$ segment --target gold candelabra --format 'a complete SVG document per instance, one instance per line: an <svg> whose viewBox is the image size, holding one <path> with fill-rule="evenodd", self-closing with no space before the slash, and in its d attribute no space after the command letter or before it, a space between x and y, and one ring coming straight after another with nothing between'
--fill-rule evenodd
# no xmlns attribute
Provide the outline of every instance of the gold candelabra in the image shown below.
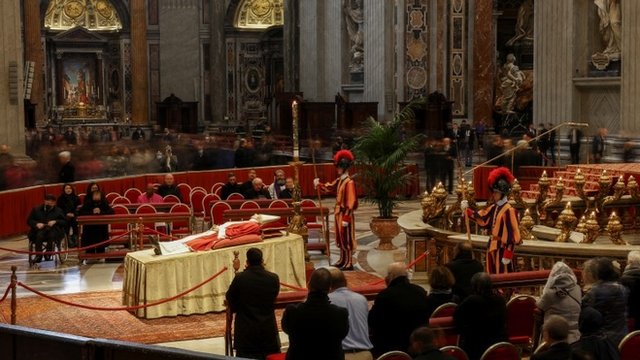
<svg viewBox="0 0 640 360"><path fill-rule="evenodd" d="M585 226L587 233L587 237L581 242L586 243L594 243L600 231L600 227L597 219L595 211L592 211L589 215L588 220L587 218Z"/></svg>
<svg viewBox="0 0 640 360"><path fill-rule="evenodd" d="M535 239L532 233L532 229L535 224L535 220L531 217L529 209L526 209L523 216L520 221L520 228L521 238L524 240L533 240Z"/></svg>
<svg viewBox="0 0 640 360"><path fill-rule="evenodd" d="M612 212L609 218L606 228L610 235L610 239L614 244L619 245L626 245L626 242L621 238L621 234L623 226L620 221L620 219L616 213Z"/></svg>
<svg viewBox="0 0 640 360"><path fill-rule="evenodd" d="M299 160L299 136L298 132L299 112L299 104L295 99L292 104L292 113L293 121L292 125L293 131L293 161L289 163L294 169L294 188L292 196L292 203L294 214L288 226L288 231L292 233L297 234L303 237L305 245L305 259L309 260L309 256L307 248L308 240L308 230L305 219L301 214L301 190L299 182L299 167L304 163Z"/></svg>
<svg viewBox="0 0 640 360"><path fill-rule="evenodd" d="M568 202L558 218L559 219L558 224L561 228L561 232L556 239L556 242L566 242L569 240L573 225L577 219L571 205L571 202Z"/></svg>

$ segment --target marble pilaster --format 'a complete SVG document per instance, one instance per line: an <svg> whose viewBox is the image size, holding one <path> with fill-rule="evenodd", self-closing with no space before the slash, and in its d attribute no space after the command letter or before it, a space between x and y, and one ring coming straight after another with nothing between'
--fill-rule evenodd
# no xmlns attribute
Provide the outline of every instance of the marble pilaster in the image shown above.
<svg viewBox="0 0 640 360"><path fill-rule="evenodd" d="M296 92L299 88L299 71L300 41L300 30L298 24L298 20L300 12L298 7L299 2L296 0L285 0L284 5L285 15L283 39L284 43L284 66L285 82L284 86L286 92Z"/></svg>
<svg viewBox="0 0 640 360"><path fill-rule="evenodd" d="M221 122L227 114L226 87L227 83L226 74L226 46L224 28L224 21L226 10L224 1L211 1L210 3L211 15L210 13L211 34L210 51L211 67L212 71L210 71L211 106L212 122Z"/></svg>
<svg viewBox="0 0 640 360"><path fill-rule="evenodd" d="M303 91L305 99L318 99L318 94L317 84L321 79L319 70L323 53L319 47L319 37L321 36L320 19L322 15L317 12L319 6L318 2L322 2L322 0L308 0L304 2L304 11L300 11L299 16L299 33L301 37L299 42L300 66L300 77L299 81L300 91Z"/></svg>
<svg viewBox="0 0 640 360"><path fill-rule="evenodd" d="M23 45L22 41L20 0L6 0L0 2L0 13L3 14L3 19L0 23L0 67L0 113L0 144L8 144L11 148L11 152L15 155L25 155L24 120L23 81Z"/></svg>
<svg viewBox="0 0 640 360"><path fill-rule="evenodd" d="M493 24L493 0L475 0L473 43L473 121L477 121L484 120L487 124L492 125L494 73L494 63L495 59L494 52L495 47L492 28Z"/></svg>
<svg viewBox="0 0 640 360"><path fill-rule="evenodd" d="M640 36L640 24L637 20L640 15L640 1L628 0L621 1L622 15L622 66L621 89L621 131L625 131L636 135L640 132L640 104L638 101L640 95L640 65L637 60L640 58L640 43L637 41Z"/></svg>
<svg viewBox="0 0 640 360"><path fill-rule="evenodd" d="M148 116L149 110L149 98L148 59L148 49L146 33L147 29L146 22L146 17L145 0L130 0L131 32L131 63L132 85L132 110L131 119L133 124L141 124L146 125L149 120Z"/></svg>
<svg viewBox="0 0 640 360"><path fill-rule="evenodd" d="M390 1L365 0L363 5L364 11L364 85L363 102L378 102L378 116L380 120L391 115L394 110L395 88L393 81L395 70L393 66L394 60L394 28L388 25L394 22L394 3Z"/></svg>
<svg viewBox="0 0 640 360"><path fill-rule="evenodd" d="M176 1L159 1L159 29L161 34L160 43L161 98L163 99L173 94L184 101L200 101L200 66L199 15L199 0L186 0Z"/></svg>
<svg viewBox="0 0 640 360"><path fill-rule="evenodd" d="M576 120L577 94L572 82L574 65L574 36L575 6L574 1L534 1L534 27L535 31L534 52L534 62L535 66L534 75L533 119L535 123L541 122L557 124L563 122Z"/></svg>
<svg viewBox="0 0 640 360"><path fill-rule="evenodd" d="M44 87L43 81L44 77L43 70L43 64L44 58L40 34L41 28L40 8L39 1L33 0L27 0L23 3L24 9L25 61L31 61L35 63L33 80L31 90L31 95L30 100L32 104L37 104L35 111L35 119L37 123L43 120L45 116L45 109L46 105Z"/></svg>

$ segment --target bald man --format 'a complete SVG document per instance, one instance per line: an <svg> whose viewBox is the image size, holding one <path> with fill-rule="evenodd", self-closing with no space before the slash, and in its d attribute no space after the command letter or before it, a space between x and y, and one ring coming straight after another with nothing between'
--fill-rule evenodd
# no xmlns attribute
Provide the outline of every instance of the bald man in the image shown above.
<svg viewBox="0 0 640 360"><path fill-rule="evenodd" d="M175 180L173 175L169 173L165 175L164 179L163 184L158 187L157 193L164 198L164 197L168 195L172 195L177 196L181 203L183 201L182 196L180 192L175 183Z"/></svg>
<svg viewBox="0 0 640 360"><path fill-rule="evenodd" d="M388 265L388 273L385 279L387 286L376 298L368 316L371 337L374 348L372 352L375 359L385 352L396 350L407 352L409 348L409 339L412 332L419 327L428 325L427 293L422 287L410 283L404 262L396 262Z"/></svg>

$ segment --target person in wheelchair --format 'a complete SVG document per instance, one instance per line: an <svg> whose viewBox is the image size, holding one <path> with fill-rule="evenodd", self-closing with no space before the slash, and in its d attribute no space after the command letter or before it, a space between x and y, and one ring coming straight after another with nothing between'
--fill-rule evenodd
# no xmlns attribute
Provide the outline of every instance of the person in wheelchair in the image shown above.
<svg viewBox="0 0 640 360"><path fill-rule="evenodd" d="M65 215L61 209L56 206L56 197L51 194L46 194L44 200L44 204L33 208L27 220L27 224L31 227L28 236L30 244L35 244L35 251L40 252L45 251L43 246L46 242L47 247L47 251L53 251L55 242L59 242L64 236L64 229L66 225ZM42 255L36 255L35 262L42 262ZM46 255L45 259L50 261L51 255Z"/></svg>

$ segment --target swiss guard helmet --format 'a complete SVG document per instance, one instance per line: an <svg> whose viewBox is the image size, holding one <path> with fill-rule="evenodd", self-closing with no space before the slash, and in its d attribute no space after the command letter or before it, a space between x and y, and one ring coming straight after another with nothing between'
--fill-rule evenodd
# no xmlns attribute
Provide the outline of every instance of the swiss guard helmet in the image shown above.
<svg viewBox="0 0 640 360"><path fill-rule="evenodd" d="M344 149L340 150L334 155L333 160L335 166L340 168L344 170L346 170L352 165L354 160L354 156L351 151Z"/></svg>
<svg viewBox="0 0 640 360"><path fill-rule="evenodd" d="M503 194L503 195L507 195L511 189L514 177L508 168L504 167L500 167L491 171L488 176L488 182L489 188L493 191L497 191Z"/></svg>

